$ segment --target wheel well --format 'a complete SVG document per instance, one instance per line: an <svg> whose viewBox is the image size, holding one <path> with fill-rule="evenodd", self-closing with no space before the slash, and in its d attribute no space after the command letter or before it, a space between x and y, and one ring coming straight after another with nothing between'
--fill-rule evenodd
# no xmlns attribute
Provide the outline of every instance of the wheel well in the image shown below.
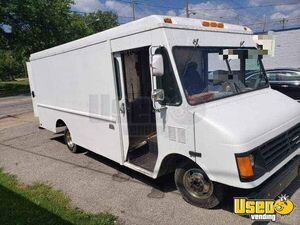
<svg viewBox="0 0 300 225"><path fill-rule="evenodd" d="M56 126L56 132L59 132L57 128L66 127L66 125L64 121L60 119L58 121L57 119Z"/></svg>
<svg viewBox="0 0 300 225"><path fill-rule="evenodd" d="M165 157L162 162L160 168L158 175L159 176L160 176L174 172L178 165L183 162L186 161L195 164L195 162L189 158L185 156L178 154L170 154Z"/></svg>

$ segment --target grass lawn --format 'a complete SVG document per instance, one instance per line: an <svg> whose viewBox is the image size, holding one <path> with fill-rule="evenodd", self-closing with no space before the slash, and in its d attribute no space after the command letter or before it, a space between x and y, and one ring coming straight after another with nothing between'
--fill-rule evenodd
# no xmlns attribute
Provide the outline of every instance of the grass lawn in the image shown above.
<svg viewBox="0 0 300 225"><path fill-rule="evenodd" d="M26 186L17 182L16 177L6 174L0 169L0 224L3 225L67 225L75 224L86 225L111 225L117 223L116 217L108 213L93 214L84 212L76 208L72 208L70 205L70 200L60 191L53 190L50 186L40 183L33 184L32 186Z"/></svg>
<svg viewBox="0 0 300 225"><path fill-rule="evenodd" d="M20 80L12 81L0 81L0 96L16 95L20 94L29 93L30 91L29 84L29 80L27 79L18 79Z"/></svg>

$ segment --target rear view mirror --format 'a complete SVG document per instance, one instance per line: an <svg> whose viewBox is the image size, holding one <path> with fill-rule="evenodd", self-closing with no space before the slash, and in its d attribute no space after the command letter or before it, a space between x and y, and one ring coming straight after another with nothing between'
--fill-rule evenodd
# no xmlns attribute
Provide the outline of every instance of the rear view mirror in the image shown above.
<svg viewBox="0 0 300 225"><path fill-rule="evenodd" d="M160 54L155 54L154 56L153 54L152 61L152 75L155 76L163 76L164 74L164 67L163 56Z"/></svg>

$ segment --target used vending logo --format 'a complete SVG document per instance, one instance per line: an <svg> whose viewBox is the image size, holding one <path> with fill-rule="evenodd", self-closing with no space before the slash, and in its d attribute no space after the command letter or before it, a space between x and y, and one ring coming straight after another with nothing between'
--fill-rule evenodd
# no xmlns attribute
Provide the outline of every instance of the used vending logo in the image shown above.
<svg viewBox="0 0 300 225"><path fill-rule="evenodd" d="M252 220L265 220L263 221L270 220L275 221L276 219L277 214L281 215L282 216L289 215L294 209L294 203L285 195L281 195L278 200L267 200L255 199L251 200L246 198L234 198L234 213L240 215L249 215Z"/></svg>

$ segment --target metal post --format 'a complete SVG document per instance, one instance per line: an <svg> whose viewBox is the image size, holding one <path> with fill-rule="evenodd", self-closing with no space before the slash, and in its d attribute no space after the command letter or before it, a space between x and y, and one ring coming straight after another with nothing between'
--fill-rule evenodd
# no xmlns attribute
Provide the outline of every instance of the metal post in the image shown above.
<svg viewBox="0 0 300 225"><path fill-rule="evenodd" d="M267 19L266 15L264 15L263 29L263 33L264 32L266 31Z"/></svg>
<svg viewBox="0 0 300 225"><path fill-rule="evenodd" d="M237 14L237 24L240 24L240 16L241 15Z"/></svg>
<svg viewBox="0 0 300 225"><path fill-rule="evenodd" d="M136 4L135 0L133 0L131 1L132 9L132 16L133 20L136 20L135 11L135 2Z"/></svg>
<svg viewBox="0 0 300 225"><path fill-rule="evenodd" d="M185 6L186 12L186 17L189 18L190 17L189 8L189 1L188 0L184 1L186 2L186 8Z"/></svg>

